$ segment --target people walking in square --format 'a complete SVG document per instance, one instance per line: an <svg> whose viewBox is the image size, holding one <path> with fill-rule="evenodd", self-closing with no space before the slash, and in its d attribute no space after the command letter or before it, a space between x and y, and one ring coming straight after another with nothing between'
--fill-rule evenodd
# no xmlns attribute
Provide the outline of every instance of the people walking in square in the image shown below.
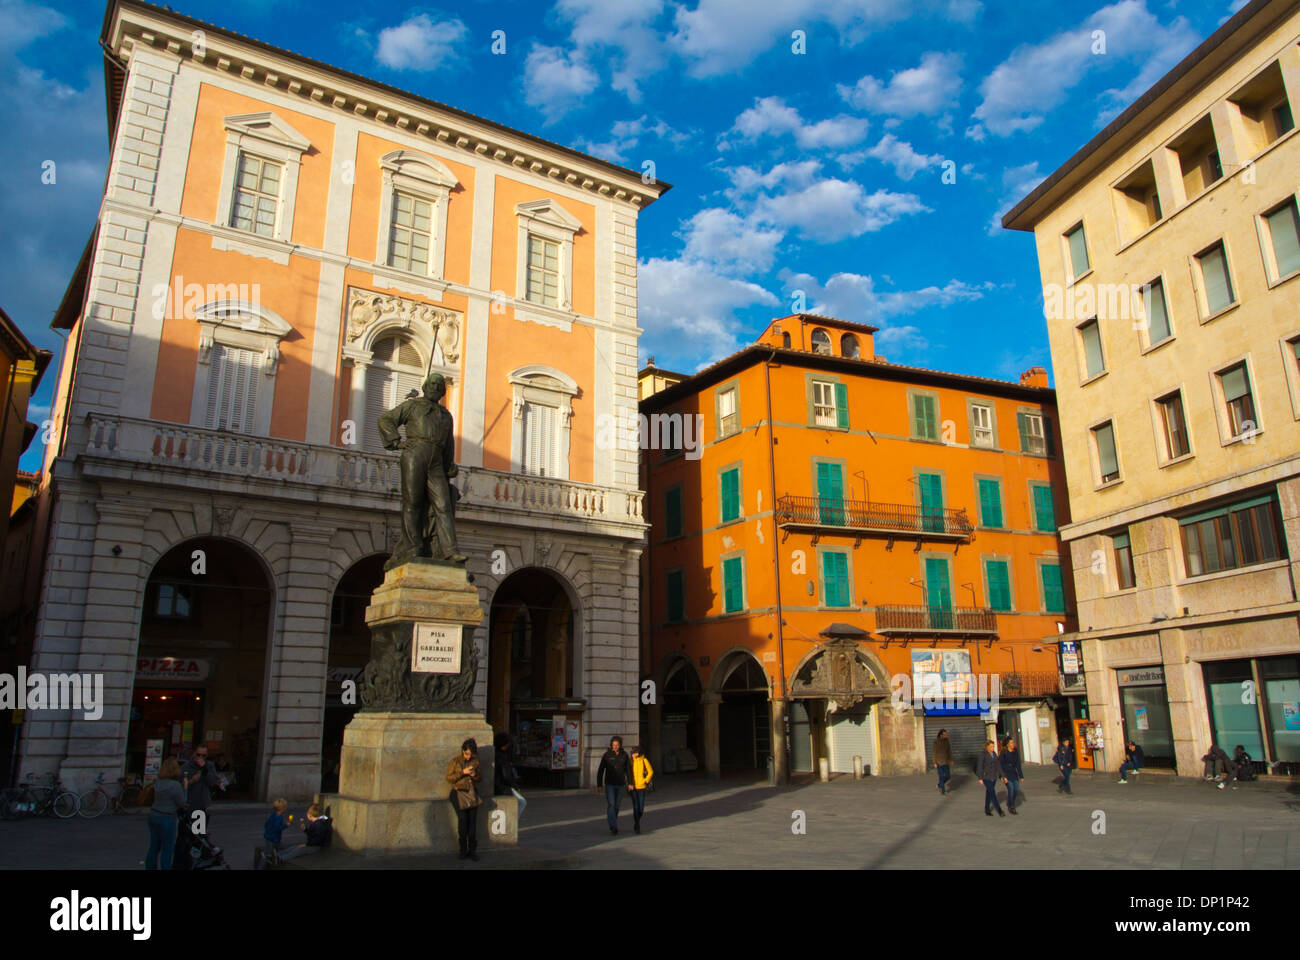
<svg viewBox="0 0 1300 960"><path fill-rule="evenodd" d="M948 796L947 785L951 777L952 751L952 745L946 729L940 729L936 737L933 750L934 761L938 776L938 788L941 795Z"/></svg>
<svg viewBox="0 0 1300 960"><path fill-rule="evenodd" d="M1070 784L1070 775L1076 764L1075 752L1070 737L1065 737L1060 740L1056 751L1053 757L1053 761L1061 771L1063 778L1062 782L1058 787L1058 793L1064 792L1068 795L1072 795L1072 790Z"/></svg>
<svg viewBox="0 0 1300 960"><path fill-rule="evenodd" d="M614 736L610 742L610 748L604 752L597 773L597 787L604 786L607 809L607 824L612 835L618 835L617 821L621 792L632 784L630 761L627 753L622 750L622 737Z"/></svg>
<svg viewBox="0 0 1300 960"><path fill-rule="evenodd" d="M1003 779L1002 769L994 741L986 742L985 752L981 755L977 769L978 776L985 788L985 811L986 816L992 816L992 808L996 808L998 815L1003 818L1005 814L1000 804L996 792L999 781Z"/></svg>
<svg viewBox="0 0 1300 960"><path fill-rule="evenodd" d="M632 776L629 787L634 817L634 833L641 833L640 823L645 809L645 795L654 777L654 770L639 744L631 749L631 770Z"/></svg>
<svg viewBox="0 0 1300 960"><path fill-rule="evenodd" d="M476 827L477 811L482 802L475 787L482 779L479 761L477 757L478 749L476 741L472 738L464 740L459 756L453 757L448 766L446 779L452 786L450 801L456 811L458 826L459 858L478 862Z"/></svg>
<svg viewBox="0 0 1300 960"><path fill-rule="evenodd" d="M186 807L186 793L180 782L181 774L179 764L175 758L167 758L161 765L158 777L154 785L154 798L147 821L149 845L145 861L145 870L171 869L178 831L178 819Z"/></svg>
<svg viewBox="0 0 1300 960"><path fill-rule="evenodd" d="M1144 761L1144 754L1140 745L1131 739L1126 743L1125 760L1119 771L1120 777L1118 783L1127 783L1127 771L1131 771L1135 774L1139 773Z"/></svg>
<svg viewBox="0 0 1300 960"><path fill-rule="evenodd" d="M1003 778L1007 785L1007 806L1010 814L1017 815L1017 806L1021 795L1020 783L1023 778L1023 770L1021 762L1021 756L1013 737L1009 736L1004 741L1003 748L998 757L1000 764Z"/></svg>

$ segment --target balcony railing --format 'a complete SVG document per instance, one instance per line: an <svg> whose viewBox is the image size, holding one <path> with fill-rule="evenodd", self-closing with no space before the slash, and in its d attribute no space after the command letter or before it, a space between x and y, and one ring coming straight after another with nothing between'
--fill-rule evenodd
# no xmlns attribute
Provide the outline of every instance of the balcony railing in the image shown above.
<svg viewBox="0 0 1300 960"><path fill-rule="evenodd" d="M890 605L876 607L876 628L878 633L885 635L905 635L928 636L938 635L997 636L996 613L990 609L978 608L959 608L940 606L914 606Z"/></svg>
<svg viewBox="0 0 1300 960"><path fill-rule="evenodd" d="M1000 692L1002 696L1035 697L1054 695L1060 692L1059 678L1057 672L1040 671L1016 672L1000 675Z"/></svg>
<svg viewBox="0 0 1300 960"><path fill-rule="evenodd" d="M906 539L970 541L974 529L964 509L930 508L912 505L807 496L784 495L776 501L777 522L784 529L829 530L844 531L861 536L878 536Z"/></svg>
<svg viewBox="0 0 1300 960"><path fill-rule="evenodd" d="M329 446L296 443L139 419L93 414L88 419L89 437L85 453L87 457L184 469L189 471L339 490L345 496L360 493L390 499L395 509L400 488L400 462L398 454L353 451ZM639 491L462 466L455 482L462 493L458 508L505 509L558 517L642 524L643 493Z"/></svg>

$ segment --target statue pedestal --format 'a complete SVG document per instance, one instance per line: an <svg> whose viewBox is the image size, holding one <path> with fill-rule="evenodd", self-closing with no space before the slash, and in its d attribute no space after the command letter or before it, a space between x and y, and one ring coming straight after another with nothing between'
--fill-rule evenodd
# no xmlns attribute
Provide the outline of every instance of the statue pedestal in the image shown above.
<svg viewBox="0 0 1300 960"><path fill-rule="evenodd" d="M482 619L478 595L461 566L414 561L388 571L365 614L372 633L371 658L359 684L363 706L344 731L339 793L333 804L336 842L344 849L370 856L457 852L457 820L445 771L467 737L477 740L483 778L477 789L482 801L476 824L481 846L517 842L517 801L512 797L492 797L494 758L491 727L470 703L478 664L471 631Z"/></svg>

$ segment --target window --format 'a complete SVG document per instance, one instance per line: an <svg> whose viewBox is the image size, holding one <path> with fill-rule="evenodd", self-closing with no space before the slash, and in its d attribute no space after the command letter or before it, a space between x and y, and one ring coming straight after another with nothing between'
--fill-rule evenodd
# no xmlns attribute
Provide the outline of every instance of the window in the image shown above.
<svg viewBox="0 0 1300 960"><path fill-rule="evenodd" d="M664 533L665 539L680 537L683 532L683 507L682 490L680 486L674 486L665 491L665 510Z"/></svg>
<svg viewBox="0 0 1300 960"><path fill-rule="evenodd" d="M939 436L938 429L938 397L931 394L912 393L912 436L919 439L932 440L937 440Z"/></svg>
<svg viewBox="0 0 1300 960"><path fill-rule="evenodd" d="M740 519L740 467L734 467L720 472L720 522L725 524Z"/></svg>
<svg viewBox="0 0 1300 960"><path fill-rule="evenodd" d="M1180 519L1180 529L1185 559L1186 576L1190 577L1283 559L1285 551L1277 506L1272 496L1266 495Z"/></svg>
<svg viewBox="0 0 1300 960"><path fill-rule="evenodd" d="M1034 518L1035 530L1039 532L1055 532L1057 529L1052 488L1049 484L1031 483L1031 493Z"/></svg>
<svg viewBox="0 0 1300 960"><path fill-rule="evenodd" d="M938 630L952 630L955 626L951 593L951 580L949 562L945 557L926 557L924 564L928 628Z"/></svg>
<svg viewBox="0 0 1300 960"><path fill-rule="evenodd" d="M367 438L367 448L375 452L383 450L382 441L375 426L380 416L397 406L414 393L419 394L425 374L425 364L415 343L404 335L388 335L376 340L373 347L373 361L365 369L366 412L364 428Z"/></svg>
<svg viewBox="0 0 1300 960"><path fill-rule="evenodd" d="M1117 184L1117 206L1120 212L1120 220L1125 229L1126 239L1132 239L1159 222L1163 215L1152 162L1148 159L1133 173Z"/></svg>
<svg viewBox="0 0 1300 960"><path fill-rule="evenodd" d="M1097 320L1091 320L1078 328L1079 335L1083 353L1085 370L1085 379L1090 379L1106 371L1102 349L1099 327Z"/></svg>
<svg viewBox="0 0 1300 960"><path fill-rule="evenodd" d="M538 365L530 365L513 370L509 376L513 396L512 471L560 479L568 479L573 396L577 396L578 388L575 380L557 369Z"/></svg>
<svg viewBox="0 0 1300 960"><path fill-rule="evenodd" d="M242 301L225 300L206 303L193 312L200 328L198 362L191 398L191 424L209 429L265 436L269 430L274 381L278 366L279 344L292 329L288 323L272 311L259 305Z"/></svg>
<svg viewBox="0 0 1300 960"><path fill-rule="evenodd" d="M1190 200L1221 179L1223 174L1211 118L1207 115L1169 145L1177 157L1181 177L1183 181L1185 197Z"/></svg>
<svg viewBox="0 0 1300 960"><path fill-rule="evenodd" d="M428 267L432 217L432 205L427 201L405 193L394 192L388 265L411 272L427 273Z"/></svg>
<svg viewBox="0 0 1300 960"><path fill-rule="evenodd" d="M980 526L999 529L1003 527L1003 518L1001 485L999 480L990 478L976 478L979 507Z"/></svg>
<svg viewBox="0 0 1300 960"><path fill-rule="evenodd" d="M928 532L944 532L946 528L943 492L943 479L940 473L919 473L916 475L922 530Z"/></svg>
<svg viewBox="0 0 1300 960"><path fill-rule="evenodd" d="M815 475L820 523L832 526L845 526L843 489L843 464L836 462L818 460L815 464Z"/></svg>
<svg viewBox="0 0 1300 960"><path fill-rule="evenodd" d="M848 553L834 551L825 551L821 554L824 604L830 607L846 607L852 604L851 590L848 569Z"/></svg>
<svg viewBox="0 0 1300 960"><path fill-rule="evenodd" d="M1244 361L1216 374L1225 404L1230 438L1237 438L1254 431L1257 427L1253 400L1248 371Z"/></svg>
<svg viewBox="0 0 1300 960"><path fill-rule="evenodd" d="M222 344L214 344L209 355L210 372L204 426L209 429L247 434L256 432L258 379L261 371L261 356L251 350L235 348Z"/></svg>
<svg viewBox="0 0 1300 960"><path fill-rule="evenodd" d="M529 315L526 304L567 312L572 312L572 266L574 237L582 228L582 223L554 200L548 199L519 203L515 207L519 223L518 261L516 281L516 317L555 325L556 318L550 315Z"/></svg>
<svg viewBox="0 0 1300 960"><path fill-rule="evenodd" d="M744 606L743 557L735 556L723 559L723 612L727 614L742 611Z"/></svg>
<svg viewBox="0 0 1300 960"><path fill-rule="evenodd" d="M1165 458L1169 460L1175 460L1188 455L1190 451L1182 400L1180 391L1176 391L1160 398L1156 401L1163 433Z"/></svg>
<svg viewBox="0 0 1300 960"><path fill-rule="evenodd" d="M1063 590L1059 565L1054 563L1040 563L1039 569L1043 600L1043 610L1047 613L1064 613L1065 609Z"/></svg>
<svg viewBox="0 0 1300 960"><path fill-rule="evenodd" d="M191 587L187 585L160 583L157 587L154 612L155 617L173 619L190 619L193 614L193 608Z"/></svg>
<svg viewBox="0 0 1300 960"><path fill-rule="evenodd" d="M235 191L229 226L269 237L274 235L277 205L280 193L281 167L272 161L240 152Z"/></svg>
<svg viewBox="0 0 1300 960"><path fill-rule="evenodd" d="M529 301L550 306L559 306L559 244L532 235L528 239L528 249L526 297Z"/></svg>
<svg viewBox="0 0 1300 960"><path fill-rule="evenodd" d="M1162 279L1158 278L1142 288L1143 298L1143 307L1149 345L1155 345L1169 338L1172 334Z"/></svg>
<svg viewBox="0 0 1300 960"><path fill-rule="evenodd" d="M811 341L812 351L818 354L831 355L832 351L830 338L827 332L820 328L812 330L811 337Z"/></svg>
<svg viewBox="0 0 1300 960"><path fill-rule="evenodd" d="M815 426L847 429L849 425L847 398L847 385L839 382L819 380L811 380L812 408L810 422Z"/></svg>
<svg viewBox="0 0 1300 960"><path fill-rule="evenodd" d="M1232 305L1236 300L1230 276L1225 249L1221 241L1196 256L1201 278L1204 316L1210 317Z"/></svg>
<svg viewBox="0 0 1300 960"><path fill-rule="evenodd" d="M1041 456L1054 456L1054 446L1050 428L1050 419L1038 412L1020 411L1017 416L1021 452Z"/></svg>
<svg viewBox="0 0 1300 960"><path fill-rule="evenodd" d="M526 402L524 406L524 445L522 469L525 474L547 477L557 476L557 429L558 409L545 404Z"/></svg>
<svg viewBox="0 0 1300 960"><path fill-rule="evenodd" d="M1109 421L1092 429L1101 483L1105 484L1119 479L1119 471L1113 424Z"/></svg>
<svg viewBox="0 0 1300 960"><path fill-rule="evenodd" d="M786 349L790 349L792 345L791 335L787 332L782 332L782 346Z"/></svg>
<svg viewBox="0 0 1300 960"><path fill-rule="evenodd" d="M722 439L731 436L739 431L739 419L737 403L738 387L732 386L721 390L716 393L718 438Z"/></svg>
<svg viewBox="0 0 1300 960"><path fill-rule="evenodd" d="M682 570L672 570L667 573L666 588L667 621L672 622L680 622L684 620L684 574Z"/></svg>
<svg viewBox="0 0 1300 960"><path fill-rule="evenodd" d="M224 117L226 143L216 218L217 224L268 239L288 241L292 235L298 178L302 155L311 147L311 142L273 112ZM224 237L214 238L215 249L239 248L239 243ZM286 252L277 262L288 263Z"/></svg>
<svg viewBox="0 0 1300 960"><path fill-rule="evenodd" d="M1296 198L1292 197L1263 217L1263 222L1268 241L1265 250L1267 265L1273 281L1283 279L1300 270L1300 216L1297 212Z"/></svg>
<svg viewBox="0 0 1300 960"><path fill-rule="evenodd" d="M446 226L450 192L458 186L458 179L447 166L434 157L408 150L398 150L384 155L380 160L382 175L381 209L376 262L428 279L442 279L445 264Z"/></svg>
<svg viewBox="0 0 1300 960"><path fill-rule="evenodd" d="M1292 129L1294 125L1280 65L1275 61L1249 81L1228 100L1239 109L1244 140L1241 152L1248 157L1258 153Z"/></svg>
<svg viewBox="0 0 1300 960"><path fill-rule="evenodd" d="M993 417L993 408L987 404L974 403L970 404L970 431L971 445L984 448L993 448L995 444L995 433Z"/></svg>
<svg viewBox="0 0 1300 960"><path fill-rule="evenodd" d="M1064 235L1068 253L1071 280L1076 280L1088 272L1091 268L1083 225L1081 223Z"/></svg>
<svg viewBox="0 0 1300 960"><path fill-rule="evenodd" d="M855 359L860 358L860 349L859 342L856 336L850 333L847 333L841 336L841 356Z"/></svg>
<svg viewBox="0 0 1300 960"><path fill-rule="evenodd" d="M1009 565L1007 561L990 559L984 562L986 585L986 592L989 607L994 611L1003 612L1009 612L1013 609L1010 586Z"/></svg>
<svg viewBox="0 0 1300 960"><path fill-rule="evenodd" d="M1120 590L1130 589L1135 586L1135 578L1129 534L1125 532L1111 536L1112 546L1115 562L1117 585Z"/></svg>

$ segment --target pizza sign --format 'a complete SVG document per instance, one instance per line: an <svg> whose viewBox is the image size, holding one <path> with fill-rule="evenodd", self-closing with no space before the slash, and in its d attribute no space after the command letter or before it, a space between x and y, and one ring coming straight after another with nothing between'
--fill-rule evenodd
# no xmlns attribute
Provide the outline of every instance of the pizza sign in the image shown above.
<svg viewBox="0 0 1300 960"><path fill-rule="evenodd" d="M176 681L201 681L207 679L209 668L209 659L163 657L159 658L141 658L137 659L136 680L162 679Z"/></svg>

